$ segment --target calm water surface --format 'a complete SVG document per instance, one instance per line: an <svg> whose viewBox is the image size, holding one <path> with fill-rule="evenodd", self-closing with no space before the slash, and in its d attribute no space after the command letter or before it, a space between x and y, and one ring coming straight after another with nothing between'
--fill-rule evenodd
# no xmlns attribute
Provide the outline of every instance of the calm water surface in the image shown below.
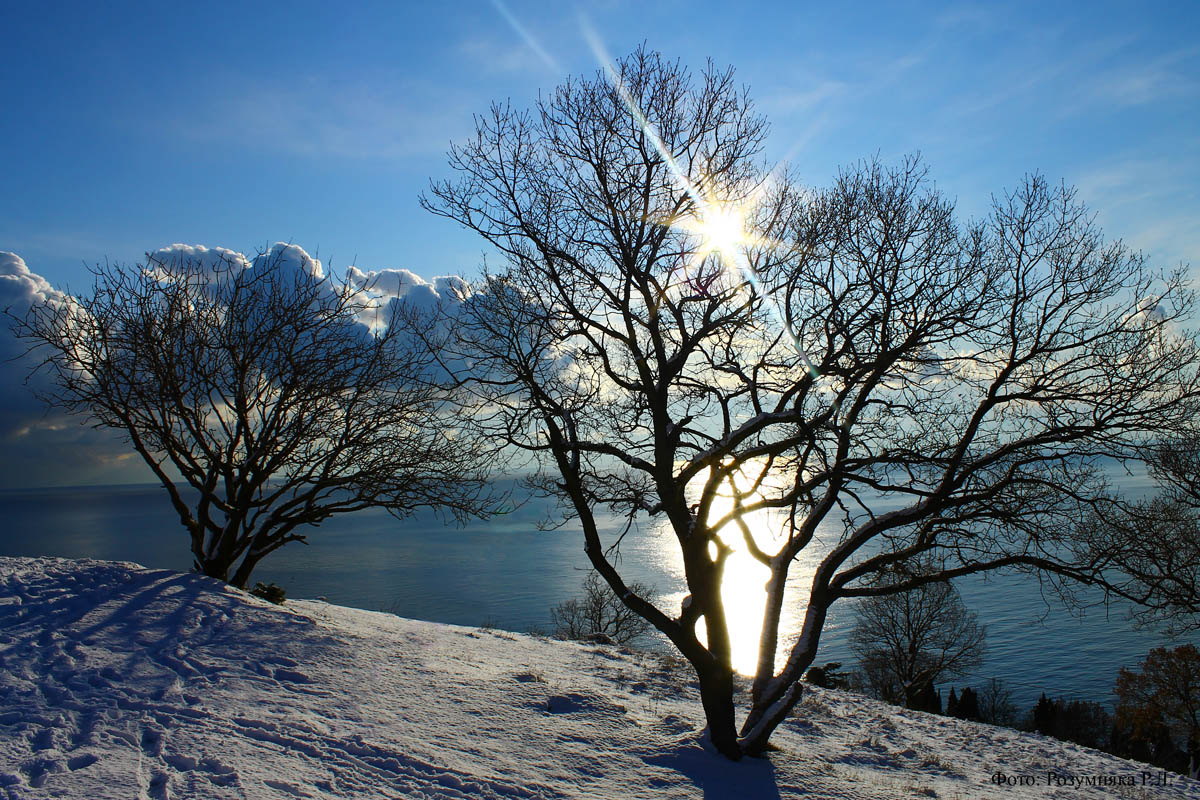
<svg viewBox="0 0 1200 800"><path fill-rule="evenodd" d="M549 627L549 608L577 593L587 567L580 531L569 524L559 530L538 530L549 509L546 501L530 501L504 517L456 528L428 511L401 521L377 510L329 520L309 533L309 545L291 544L262 561L253 580L275 581L294 598L324 597L334 603L434 621L468 625L491 624L516 631ZM1053 597L1043 597L1035 580L1018 575L972 579L958 584L966 602L988 628L988 652L985 664L959 686L1000 676L1011 687L1022 712L1042 693L1107 701L1119 666L1137 664L1151 647L1174 644L1158 631L1139 629L1128 621L1126 607L1091 608L1083 616L1069 614ZM188 570L192 566L187 539L162 490L154 485L0 491L0 555L80 557L134 561L149 567ZM681 565L672 539L651 525L631 530L620 545L621 566L627 577L657 587L663 608L675 610L684 595ZM747 620L761 613L761 587L766 577L751 560L730 561L726 601L732 612L744 611ZM822 641L818 663L854 660L845 640L853 609L847 602L833 608ZM733 630L739 666L752 667L758 632L749 625ZM814 565L800 562L790 583L800 595ZM796 601L783 621L784 632L794 633L804 610ZM611 541L622 528L614 518L606 531Z"/></svg>

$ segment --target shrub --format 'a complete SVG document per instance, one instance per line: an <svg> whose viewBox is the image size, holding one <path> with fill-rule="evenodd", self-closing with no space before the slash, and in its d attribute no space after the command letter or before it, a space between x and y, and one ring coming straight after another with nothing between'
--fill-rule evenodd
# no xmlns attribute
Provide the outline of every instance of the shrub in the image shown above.
<svg viewBox="0 0 1200 800"><path fill-rule="evenodd" d="M805 679L809 683L823 688L846 689L851 688L851 677L841 671L842 666L841 662L830 662L822 666L815 666L809 669Z"/></svg>
<svg viewBox="0 0 1200 800"><path fill-rule="evenodd" d="M250 594L277 605L282 605L286 599L286 593L284 589L273 582L265 585L261 582L257 582L253 588L249 590Z"/></svg>

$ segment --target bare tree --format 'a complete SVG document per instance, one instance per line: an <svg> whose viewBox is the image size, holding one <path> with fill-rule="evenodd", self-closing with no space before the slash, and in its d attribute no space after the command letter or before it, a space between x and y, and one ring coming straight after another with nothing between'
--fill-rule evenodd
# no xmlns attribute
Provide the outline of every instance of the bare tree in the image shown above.
<svg viewBox="0 0 1200 800"><path fill-rule="evenodd" d="M1018 717L1018 709L1012 699L1012 692L1001 679L993 677L980 689L978 705L982 721L994 725L1006 727L1015 727Z"/></svg>
<svg viewBox="0 0 1200 800"><path fill-rule="evenodd" d="M92 294L37 305L15 325L52 379L48 403L89 417L95 425L120 430L162 484L189 535L196 570L244 588L258 561L285 544L306 541L309 527L338 514L378 506L402 516L421 506L436 506L459 516L484 511L483 474L474 444L453 432L452 397L426 351L407 331L419 322L401 303L379 308L364 292L321 276L311 262L296 264L279 246L250 263L224 250L217 260L151 258L131 270L109 265L95 268Z"/></svg>
<svg viewBox="0 0 1200 800"><path fill-rule="evenodd" d="M1200 629L1200 433L1192 427L1182 435L1156 443L1147 451L1146 460L1161 492L1149 498L1097 508L1080 527L1078 543L1096 563L1106 565L1106 576L1109 582L1120 587L1123 596L1134 598L1139 604L1138 616L1145 623L1164 623L1170 632L1180 634Z"/></svg>
<svg viewBox="0 0 1200 800"><path fill-rule="evenodd" d="M976 614L965 607L956 589L948 582L923 583L908 591L865 598L858 602L855 623L850 634L850 645L859 658L868 685L886 700L914 708L918 696L926 687L951 678L960 677L982 663L985 646L985 630L978 622Z"/></svg>
<svg viewBox="0 0 1200 800"><path fill-rule="evenodd" d="M1068 548L1079 513L1104 494L1103 458L1131 458L1150 432L1174 429L1198 390L1196 343L1170 328L1193 304L1178 275L1159 275L1119 244L1105 244L1073 194L1035 177L996 201L990 217L962 228L913 159L889 170L871 162L842 173L829 190L808 190L755 162L767 128L729 72L708 67L700 76L641 49L596 77L569 80L527 112L500 105L478 120L475 135L449 153L459 179L433 183L423 205L482 235L508 262L463 308L460 348L472 358L475 391L488 401L490 434L538 460L541 489L558 496L583 529L585 553L619 598L666 636L695 668L712 743L730 759L764 751L771 733L796 706L831 605L842 598L884 595L982 570L1025 567L1085 581L1096 577ZM631 590L602 538L598 514L605 510L657 520L680 547L689 594L679 609L664 609ZM751 703L739 729L735 715L729 622L721 594L723 571L735 547L770 570ZM788 571L807 548L819 565L805 595L788 598ZM780 641L781 611L788 600L806 607L798 638ZM776 512L778 529L754 532L751 514ZM917 560L932 566L929 574L888 581Z"/></svg>
<svg viewBox="0 0 1200 800"><path fill-rule="evenodd" d="M624 645L636 641L651 630L650 623L624 605L594 570L589 572L583 583L583 595L565 601L554 607L551 612L555 635L566 639L581 640L596 637L602 637L614 643ZM654 594L645 584L630 582L630 590L645 598L652 599Z"/></svg>

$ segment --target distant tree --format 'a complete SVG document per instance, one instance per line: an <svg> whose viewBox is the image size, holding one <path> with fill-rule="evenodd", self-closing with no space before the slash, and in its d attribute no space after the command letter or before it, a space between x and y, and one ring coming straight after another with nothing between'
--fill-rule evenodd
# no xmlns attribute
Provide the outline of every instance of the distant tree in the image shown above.
<svg viewBox="0 0 1200 800"><path fill-rule="evenodd" d="M493 106L448 156L458 179L432 182L424 206L477 232L501 256L503 270L486 278L456 321L464 372L491 415L476 419L494 438L536 460L533 481L577 520L591 564L630 609L647 619L687 658L696 674L712 744L729 759L764 752L772 731L795 709L832 605L842 599L891 594L993 568L1023 569L1065 579L1097 580L1093 562L1070 546L1079 532L1071 521L1109 494L1102 467L1112 459L1137 458L1147 441L1179 428L1199 394L1197 342L1177 328L1194 306L1181 271L1163 275L1119 243L1105 243L1073 191L1031 176L976 222L962 224L913 158L890 169L872 161L844 170L827 189L811 189L759 161L768 127L730 71L709 66L700 75L643 48L596 75L566 81L527 111L506 103ZM679 548L689 597L678 608L664 609L631 591L602 534L605 513L661 520ZM729 619L721 590L726 564L737 547L769 570L762 624ZM761 630L756 672L743 719L736 715L730 625ZM800 633L779 653L784 604L805 609ZM802 597L787 599L790 569L799 562L816 565ZM922 558L933 572L879 581ZM755 532L750 520L766 511L779 515L772 530Z"/></svg>
<svg viewBox="0 0 1200 800"><path fill-rule="evenodd" d="M1053 703L1044 691L1029 716L1029 729L1045 735L1052 735L1054 728L1054 712Z"/></svg>
<svg viewBox="0 0 1200 800"><path fill-rule="evenodd" d="M1056 702L1057 730L1055 735L1059 738L1097 749L1107 749L1113 717L1104 706L1094 701L1072 700L1064 703L1060 700Z"/></svg>
<svg viewBox="0 0 1200 800"><path fill-rule="evenodd" d="M855 621L850 633L850 646L860 659L861 669L875 693L884 699L916 709L922 691L941 681L962 675L982 663L985 644L985 629L978 623L976 615L964 606L956 589L948 582L922 583L908 592L869 597L858 602Z"/></svg>
<svg viewBox="0 0 1200 800"><path fill-rule="evenodd" d="M1189 754L1181 750L1172 738L1170 730L1163 724L1152 725L1135 732L1131 725L1114 722L1110 734L1110 743L1108 751L1119 756L1165 768L1183 774L1187 773L1190 759Z"/></svg>
<svg viewBox="0 0 1200 800"><path fill-rule="evenodd" d="M1065 741L1069 741L1097 749L1107 749L1109 745L1109 736L1112 726L1112 717L1100 703L1088 701L1058 698L1051 700L1043 693L1028 719L1028 727L1037 732Z"/></svg>
<svg viewBox="0 0 1200 800"><path fill-rule="evenodd" d="M955 687L951 687L947 700L945 708L945 716L957 717L959 710L959 701Z"/></svg>
<svg viewBox="0 0 1200 800"><path fill-rule="evenodd" d="M980 719L984 722L998 726L1013 727L1017 723L1018 717L1017 707L1013 701L1011 690L1005 686L1004 682L993 676L982 688L978 695L978 709Z"/></svg>
<svg viewBox="0 0 1200 800"><path fill-rule="evenodd" d="M971 687L965 687L960 694L955 712L952 716L962 719L974 721L982 721L977 694Z"/></svg>
<svg viewBox="0 0 1200 800"><path fill-rule="evenodd" d="M1186 768L1178 770L1193 777L1200 777L1200 650L1189 644L1172 649L1158 648L1150 652L1137 671L1121 668L1113 691L1117 696L1116 720L1118 725L1129 729L1133 738L1154 741L1162 738L1163 731L1186 756ZM1163 748L1161 744L1154 748L1161 762Z"/></svg>
<svg viewBox="0 0 1200 800"><path fill-rule="evenodd" d="M932 682L927 682L922 684L916 692L912 702L909 707L923 712L934 714L943 714L943 708L940 694L936 689Z"/></svg>
<svg viewBox="0 0 1200 800"><path fill-rule="evenodd" d="M401 517L424 505L444 509L457 516L484 511L482 455L476 442L455 432L453 397L424 345L408 334L421 322L401 303L378 309L364 292L326 277L298 248L278 246L250 262L228 251L206 251L200 256L154 257L135 267L98 266L91 293L36 305L15 326L52 380L43 398L54 406L84 415L97 426L119 430L162 485L189 535L195 570L244 588L258 562L287 543L305 541L310 527L336 515L379 506Z"/></svg>
<svg viewBox="0 0 1200 800"><path fill-rule="evenodd" d="M622 645L630 643L642 637L652 629L647 621L633 612L617 598L608 584L604 583L595 571L589 571L583 583L583 595L567 600L552 609L552 623L555 635L561 638L576 640L600 637ZM654 592L642 583L630 583L630 589L645 597L654 597Z"/></svg>

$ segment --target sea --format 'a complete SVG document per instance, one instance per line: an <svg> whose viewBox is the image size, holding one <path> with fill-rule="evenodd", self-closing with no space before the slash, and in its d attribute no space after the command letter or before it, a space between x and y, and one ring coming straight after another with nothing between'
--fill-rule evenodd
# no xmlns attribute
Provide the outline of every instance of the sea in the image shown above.
<svg viewBox="0 0 1200 800"><path fill-rule="evenodd" d="M307 532L308 544L292 543L263 559L251 580L279 584L290 598L324 598L327 602L431 621L520 631L551 632L551 608L578 594L588 570L581 530L548 499L527 496L514 481L501 487L510 497L508 514L460 525L427 510L399 520L379 509L332 518ZM1028 575L973 576L956 582L964 601L986 628L987 642L983 665L952 683L977 688L994 676L1004 681L1021 713L1028 711L1041 694L1109 703L1119 668L1137 666L1151 648L1180 644L1158 628L1138 626L1125 604L1105 604L1099 592L1083 591L1084 609L1068 609L1053 592ZM155 484L0 490L0 555L104 559L135 562L148 567L188 571L192 566L187 537L162 488ZM622 518L604 518L606 541L626 578L654 588L659 606L674 614L685 595L682 567L674 540L662 526L642 521L627 528ZM749 558L735 554L727 569L725 600L730 613L736 666L749 673L754 663L765 573ZM831 609L816 663L855 664L847 637L854 620L853 601L840 601ZM803 592L816 560L797 563L782 627L784 636L795 636L804 613ZM1135 492L1145 490L1144 479L1127 476ZM650 640L649 647L667 647L666 643Z"/></svg>

